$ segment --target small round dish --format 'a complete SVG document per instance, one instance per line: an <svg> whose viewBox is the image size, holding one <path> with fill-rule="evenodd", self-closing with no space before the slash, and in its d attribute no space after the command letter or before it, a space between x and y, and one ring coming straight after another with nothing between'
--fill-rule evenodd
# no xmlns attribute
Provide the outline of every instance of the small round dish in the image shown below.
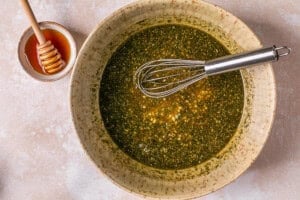
<svg viewBox="0 0 300 200"><path fill-rule="evenodd" d="M25 71L29 75L37 80L42 81L54 81L60 79L66 75L68 74L68 73L72 68L75 62L77 53L75 40L71 34L66 28L59 24L54 22L46 21L44 22L40 22L39 24L41 29L49 29L57 31L61 33L67 40L70 47L70 57L68 62L64 69L57 73L49 75L45 74L42 74L36 71L29 62L25 53L25 47L29 39L34 33L32 28L30 27L24 32L19 42L18 49L18 55L19 61Z"/></svg>

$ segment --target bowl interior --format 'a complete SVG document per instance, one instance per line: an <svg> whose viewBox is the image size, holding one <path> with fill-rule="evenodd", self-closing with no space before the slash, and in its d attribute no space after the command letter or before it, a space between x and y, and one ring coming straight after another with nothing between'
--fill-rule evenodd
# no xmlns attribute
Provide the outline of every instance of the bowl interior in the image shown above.
<svg viewBox="0 0 300 200"><path fill-rule="evenodd" d="M71 109L76 130L83 146L89 156L99 169L117 184L130 191L140 194L154 197L178 199L195 197L207 194L220 188L232 181L250 166L261 150L267 138L272 122L275 106L275 88L273 72L269 64L247 69L241 71L243 79L245 96L243 115L237 131L226 147L210 160L190 168L179 170L161 170L146 166L132 159L119 149L109 136L102 121L99 106L99 93L101 77L106 64L117 47L131 35L141 30L151 26L163 24L181 24L195 27L209 33L222 43L232 54L261 47L259 40L247 26L234 16L220 8L204 2L198 1L187 2L183 1L157 1L139 1L119 10L99 24L88 38L80 52L72 75L71 92Z"/></svg>

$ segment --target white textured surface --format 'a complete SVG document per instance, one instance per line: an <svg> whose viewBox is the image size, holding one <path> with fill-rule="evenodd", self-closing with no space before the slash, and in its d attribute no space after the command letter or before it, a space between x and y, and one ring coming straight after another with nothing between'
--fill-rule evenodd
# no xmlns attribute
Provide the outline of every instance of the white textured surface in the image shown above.
<svg viewBox="0 0 300 200"><path fill-rule="evenodd" d="M28 25L28 21L25 17L17 1L4 1L0 7L1 16L0 21L0 153L0 199L7 200L51 200L55 199L94 200L141 199L120 189L103 176L85 155L80 145L71 121L68 105L68 87L70 76L54 83L44 83L33 80L22 69L17 58L17 47L19 38ZM300 78L300 59L298 51L300 44L300 0L247 1L231 0L211 0L210 2L217 4L236 15L244 21L254 30L265 45L282 44L294 48L291 56L274 65L278 97L276 116L270 138L258 159L244 174L233 183L214 193L202 198L206 200L222 199L226 200L243 199L247 200L282 199L300 199ZM86 37L96 24L115 10L133 1L89 0L84 1L76 0L41 0L31 2L39 21L51 20L63 24L74 34L75 38L80 46Z"/></svg>

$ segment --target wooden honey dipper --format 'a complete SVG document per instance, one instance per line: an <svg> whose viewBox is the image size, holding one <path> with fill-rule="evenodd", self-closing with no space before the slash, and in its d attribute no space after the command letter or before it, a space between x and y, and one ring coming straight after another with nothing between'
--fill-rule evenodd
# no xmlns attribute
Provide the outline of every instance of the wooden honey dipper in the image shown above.
<svg viewBox="0 0 300 200"><path fill-rule="evenodd" d="M48 74L52 74L56 73L60 71L64 68L66 64L64 60L62 59L61 55L51 42L50 40L47 41L41 30L37 21L29 4L28 0L20 0L22 6L25 12L29 19L35 35L37 38L39 44L37 46L38 58L39 62L42 67L44 72Z"/></svg>

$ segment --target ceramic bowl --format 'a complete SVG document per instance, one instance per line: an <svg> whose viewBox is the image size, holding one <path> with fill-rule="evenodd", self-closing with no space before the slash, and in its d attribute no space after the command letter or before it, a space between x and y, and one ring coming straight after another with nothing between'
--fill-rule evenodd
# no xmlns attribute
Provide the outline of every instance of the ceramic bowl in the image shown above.
<svg viewBox="0 0 300 200"><path fill-rule="evenodd" d="M74 39L70 32L63 26L57 23L48 21L44 21L46 22L40 22L39 24L41 29L48 29L55 30L59 32L63 35L64 35L68 42L70 46L70 57L68 62L64 69L60 71L57 73L49 75L39 73L34 69L28 60L25 54L25 47L29 38L34 34L33 30L31 27L26 30L23 34L20 40L18 48L18 53L19 61L25 71L29 75L37 80L44 81L54 81L60 79L69 73L73 66L75 62L77 53L75 40Z"/></svg>
<svg viewBox="0 0 300 200"><path fill-rule="evenodd" d="M70 96L72 116L77 133L84 149L96 166L115 183L128 191L146 196L155 197L163 199L183 199L197 197L207 194L216 190L231 182L247 169L259 154L268 136L273 121L275 105L275 86L272 68L269 63L241 71L244 85L245 101L243 113L241 121L235 134L223 150L209 160L196 166L180 170L161 170L146 166L132 159L122 151L118 147L112 140L104 127L99 108L99 93L101 77L106 64L117 47L131 35L138 31L153 25L173 23L192 26L209 33L221 42L232 54L261 47L261 43L255 35L241 20L217 6L202 1L166 0L146 0L131 4L115 12L99 24L90 35L80 51L72 76Z"/></svg>

